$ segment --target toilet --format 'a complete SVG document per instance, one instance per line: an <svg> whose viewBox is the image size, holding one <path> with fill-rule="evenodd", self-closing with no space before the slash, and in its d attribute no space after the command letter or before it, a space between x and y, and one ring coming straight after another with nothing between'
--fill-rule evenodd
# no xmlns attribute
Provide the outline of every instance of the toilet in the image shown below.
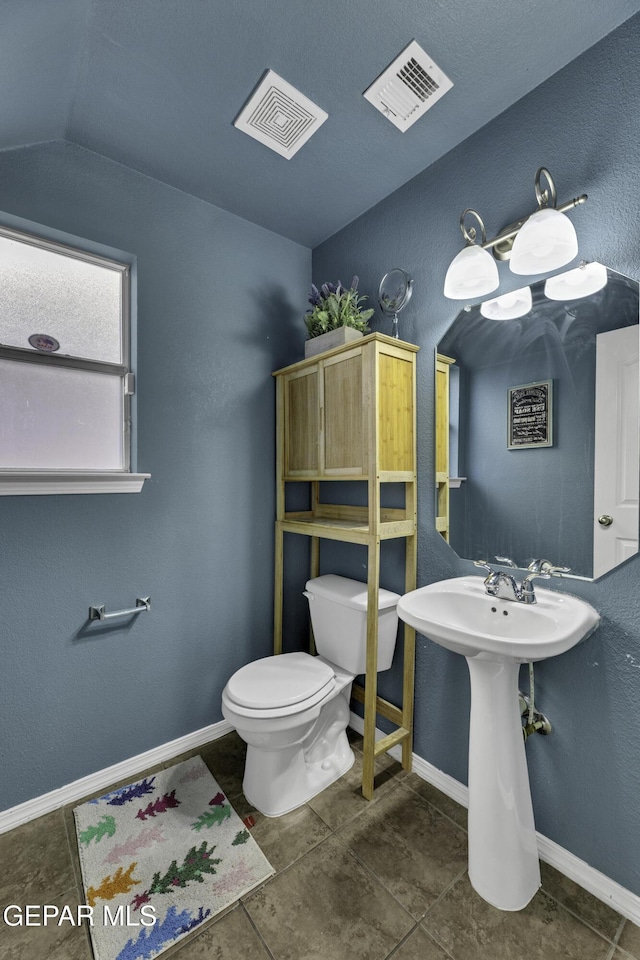
<svg viewBox="0 0 640 960"><path fill-rule="evenodd" d="M366 673L367 584L332 574L311 579L306 584L305 595L308 600L318 657L299 652L263 658L243 666L229 680L222 694L222 713L247 744L243 789L246 797L257 810L269 817L277 817L293 810L319 793L350 769L355 759L346 734L350 715L349 704L354 676ZM378 608L378 672L390 669L394 654L398 620L396 608L399 595L380 588Z"/></svg>

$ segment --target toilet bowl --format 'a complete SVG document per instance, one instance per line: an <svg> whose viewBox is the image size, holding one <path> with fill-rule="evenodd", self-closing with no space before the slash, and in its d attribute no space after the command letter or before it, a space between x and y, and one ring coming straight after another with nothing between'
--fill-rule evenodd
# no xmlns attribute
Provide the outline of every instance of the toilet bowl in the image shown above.
<svg viewBox="0 0 640 960"><path fill-rule="evenodd" d="M354 757L346 735L349 713L349 701L353 676L324 660L305 653L291 653L255 661L234 674L222 695L222 713L247 744L243 792L252 805L266 816L276 817L295 809L344 774L353 765ZM261 689L261 696L250 697L243 694L245 682L249 688ZM280 696L285 686L290 693Z"/></svg>
<svg viewBox="0 0 640 960"><path fill-rule="evenodd" d="M247 744L243 789L246 797L264 816L277 817L291 811L322 791L350 769L355 759L346 734L350 715L349 704L353 677L365 672L366 649L367 587L364 583L333 575L327 575L308 581L304 595L308 598L318 657L300 652L263 658L243 666L231 677L222 694L222 713ZM393 658L398 622L396 608L399 595L380 589L379 594L378 670L388 670Z"/></svg>

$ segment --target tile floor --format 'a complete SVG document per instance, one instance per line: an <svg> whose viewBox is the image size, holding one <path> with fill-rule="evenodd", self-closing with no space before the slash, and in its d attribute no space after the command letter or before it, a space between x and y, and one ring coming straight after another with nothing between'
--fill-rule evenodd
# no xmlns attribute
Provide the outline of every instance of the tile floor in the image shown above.
<svg viewBox="0 0 640 960"><path fill-rule="evenodd" d="M253 834L276 870L275 876L162 956L182 960L514 960L640 960L640 929L554 870L542 864L543 887L524 911L506 914L489 906L472 891L466 873L466 810L386 756L378 760L375 799L370 804L360 796L361 739L353 735L356 763L347 775L308 804L281 819L266 819L252 809L241 792L245 745L233 733L175 760L200 752L241 818L254 815ZM83 901L71 805L0 836L0 911L8 904L75 904ZM92 960L89 938L85 927L8 927L0 920L0 958L12 960Z"/></svg>

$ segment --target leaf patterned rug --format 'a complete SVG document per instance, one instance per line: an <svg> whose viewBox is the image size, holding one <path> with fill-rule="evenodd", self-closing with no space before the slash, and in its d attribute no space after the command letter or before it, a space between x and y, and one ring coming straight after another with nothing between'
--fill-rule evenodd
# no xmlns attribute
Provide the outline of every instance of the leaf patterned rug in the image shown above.
<svg viewBox="0 0 640 960"><path fill-rule="evenodd" d="M199 756L195 757L76 807L74 812L90 933L96 960L151 960L273 874L275 872Z"/></svg>

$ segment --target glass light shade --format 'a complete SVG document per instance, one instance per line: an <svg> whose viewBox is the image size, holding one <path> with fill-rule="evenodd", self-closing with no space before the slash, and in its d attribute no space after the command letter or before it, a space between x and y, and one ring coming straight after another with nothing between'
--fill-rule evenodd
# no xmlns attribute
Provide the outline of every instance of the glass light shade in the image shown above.
<svg viewBox="0 0 640 960"><path fill-rule="evenodd" d="M531 290L528 286L505 294L497 298L482 303L480 309L481 314L487 318L500 321L515 319L527 314L532 309L532 297Z"/></svg>
<svg viewBox="0 0 640 960"><path fill-rule="evenodd" d="M607 283L607 271L605 266L597 262L591 262L564 273L548 279L545 283L544 294L549 300L560 301L571 300L589 296L605 287Z"/></svg>
<svg viewBox="0 0 640 960"><path fill-rule="evenodd" d="M545 207L539 210L528 218L515 237L509 263L511 271L520 275L536 275L560 268L576 257L578 253L578 244L575 228L567 216L554 208Z"/></svg>
<svg viewBox="0 0 640 960"><path fill-rule="evenodd" d="M494 291L499 285L499 279L497 266L493 256L479 245L473 244L467 246L454 258L449 267L445 278L444 295L449 298L465 300L484 296Z"/></svg>

